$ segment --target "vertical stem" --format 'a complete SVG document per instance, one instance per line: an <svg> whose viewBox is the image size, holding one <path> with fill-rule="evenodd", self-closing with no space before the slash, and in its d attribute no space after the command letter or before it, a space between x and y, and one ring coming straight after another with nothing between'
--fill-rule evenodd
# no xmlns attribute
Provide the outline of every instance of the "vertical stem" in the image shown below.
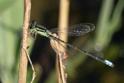
<svg viewBox="0 0 124 83"><path fill-rule="evenodd" d="M67 34L68 30L67 26L68 28L68 23L69 9L69 0L60 0L60 8L59 17L59 21L58 25L59 27L59 31L64 30L65 30L64 33L59 33L59 35L60 39L61 39L66 42L67 42ZM61 45L61 49L60 50L59 48L60 52L64 52L62 54L60 53L57 55L55 56L59 58L56 59L57 72L58 78L58 83L66 83L66 77L64 76L66 76L64 71L64 67L65 67L63 63L64 60L62 59L65 59L67 56L67 54L65 54L66 48L63 48L66 47L64 44L61 44L65 46L63 47Z"/></svg>
<svg viewBox="0 0 124 83"><path fill-rule="evenodd" d="M61 30L65 30L65 32L63 33L59 33L59 36L62 40L67 41L67 33L68 27L67 29L68 25L68 20L69 16L68 18L69 14L69 0L60 0L60 6L59 19L59 24L58 22L59 26L58 24L60 32Z"/></svg>
<svg viewBox="0 0 124 83"><path fill-rule="evenodd" d="M22 44L20 56L19 70L19 78L18 83L26 83L27 69L27 64L28 60L24 49L27 49L28 43L27 45L28 37L28 29L30 18L31 5L31 1L29 0L24 0L24 10L25 8L24 16L23 29L23 35Z"/></svg>

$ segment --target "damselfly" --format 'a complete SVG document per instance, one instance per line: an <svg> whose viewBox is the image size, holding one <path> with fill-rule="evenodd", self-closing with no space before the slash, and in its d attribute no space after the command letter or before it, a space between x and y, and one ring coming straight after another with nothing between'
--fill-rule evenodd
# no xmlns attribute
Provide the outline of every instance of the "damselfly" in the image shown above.
<svg viewBox="0 0 124 83"><path fill-rule="evenodd" d="M91 57L92 58L105 64L111 67L114 67L114 64L110 61L106 59L103 58L103 57L96 55L91 54L91 53L84 50L82 50L78 48L77 47L70 44L66 42L65 42L57 37L56 37L52 34L54 33L58 30L57 29L49 30L45 27L41 25L39 25L36 21L32 21L30 25L30 30L31 34L35 35L38 34L42 36L43 36L47 37L51 39L51 38L57 40L55 41L59 41L65 44L69 47L82 53L86 55ZM94 30L95 28L95 26L93 24L89 23L86 23L82 24L78 24L71 27L68 31L68 35L76 36L85 35L85 34L90 32Z"/></svg>

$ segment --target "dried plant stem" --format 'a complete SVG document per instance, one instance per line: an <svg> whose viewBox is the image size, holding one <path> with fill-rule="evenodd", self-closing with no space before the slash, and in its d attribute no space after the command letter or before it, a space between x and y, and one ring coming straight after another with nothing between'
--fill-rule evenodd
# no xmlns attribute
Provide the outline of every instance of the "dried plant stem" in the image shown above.
<svg viewBox="0 0 124 83"><path fill-rule="evenodd" d="M27 51L28 50L23 48L27 56L29 62L31 66L33 72L32 79L30 83L34 83L33 82L36 76L36 72L32 62L29 55Z"/></svg>
<svg viewBox="0 0 124 83"><path fill-rule="evenodd" d="M65 67L63 63L63 59L62 56L65 56L66 52L65 54L65 51L62 51L60 50L62 47L63 46L61 42L60 44L60 42L53 39L52 38L50 42L52 47L55 51L57 56L56 57L56 67L57 71L58 83L66 83L66 75L65 70L64 72ZM58 37L55 35L54 35L54 36ZM61 45L62 45L62 46L61 47Z"/></svg>
<svg viewBox="0 0 124 83"><path fill-rule="evenodd" d="M27 69L27 63L28 61L26 53L24 50L25 49L27 49L28 43L27 45L28 37L28 28L30 19L31 5L31 1L29 0L24 0L24 7L25 5L24 9L25 7L24 18L23 31L23 35L22 44L20 56L19 70L19 78L18 83L26 83Z"/></svg>
<svg viewBox="0 0 124 83"><path fill-rule="evenodd" d="M60 0L60 8L59 17L59 21L58 25L59 27L59 31L64 30L66 31L63 33L59 33L59 37L66 42L67 41L67 37L68 27L67 29L68 25L68 20L69 16L68 18L69 12L69 0ZM64 47L63 49L65 49Z"/></svg>
<svg viewBox="0 0 124 83"><path fill-rule="evenodd" d="M60 7L59 18L59 22L58 27L59 25L59 31L64 30L65 30L64 33L59 33L59 38L66 42L67 42L67 34L68 30L67 25L68 27L68 22L69 8L69 0L60 0ZM57 69L58 83L66 83L66 74L64 70L65 68L64 62L63 64L65 58L67 57L66 50L67 49L63 47L66 47L66 45L62 43L60 45L60 41L57 45L58 49L56 53L57 53L56 58L56 65ZM63 46L60 46L61 45Z"/></svg>
<svg viewBox="0 0 124 83"><path fill-rule="evenodd" d="M59 79L58 77L59 81L59 83L66 83L66 74L64 70L65 66L63 65L63 61L61 56L65 56L63 54L65 53L59 53L56 57L57 64L56 65L58 75Z"/></svg>

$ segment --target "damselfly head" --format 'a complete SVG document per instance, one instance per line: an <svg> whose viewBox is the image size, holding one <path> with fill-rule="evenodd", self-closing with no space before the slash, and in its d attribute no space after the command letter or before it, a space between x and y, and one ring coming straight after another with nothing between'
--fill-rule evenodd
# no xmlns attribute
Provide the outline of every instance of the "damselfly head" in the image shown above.
<svg viewBox="0 0 124 83"><path fill-rule="evenodd" d="M30 22L30 29L35 28L37 26L37 22L34 20Z"/></svg>

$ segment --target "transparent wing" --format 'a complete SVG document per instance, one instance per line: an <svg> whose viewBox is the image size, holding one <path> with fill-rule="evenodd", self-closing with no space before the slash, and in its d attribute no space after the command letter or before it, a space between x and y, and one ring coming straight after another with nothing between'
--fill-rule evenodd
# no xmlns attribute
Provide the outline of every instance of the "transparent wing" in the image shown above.
<svg viewBox="0 0 124 83"><path fill-rule="evenodd" d="M94 30L95 29L95 25L90 23L84 23L80 24L74 25L68 28L68 35L71 36L79 36L84 35ZM65 31L64 30L66 29L64 29L61 31L58 30L58 28L55 28L50 30L52 33L64 33Z"/></svg>

